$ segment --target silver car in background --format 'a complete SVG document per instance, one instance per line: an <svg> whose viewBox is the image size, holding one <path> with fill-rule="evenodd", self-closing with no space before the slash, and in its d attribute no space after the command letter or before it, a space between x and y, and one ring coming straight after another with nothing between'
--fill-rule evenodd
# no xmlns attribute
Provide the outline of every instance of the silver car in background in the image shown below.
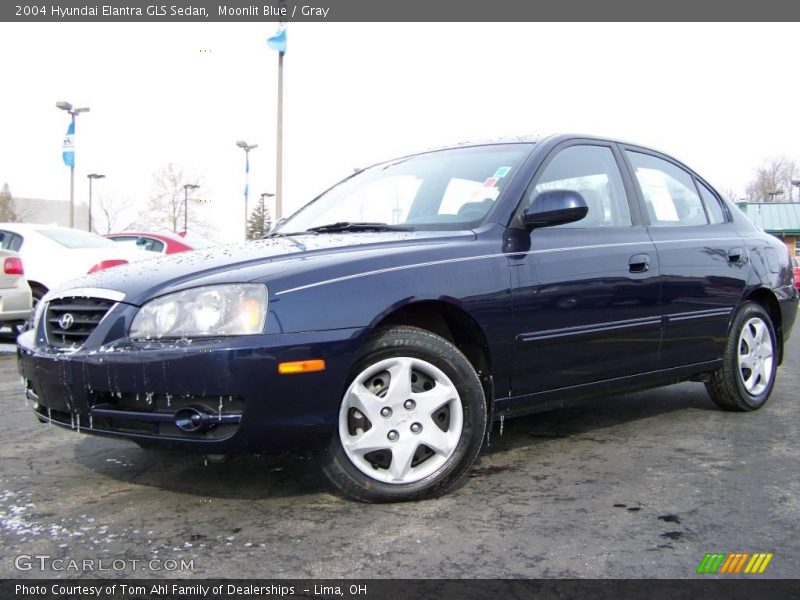
<svg viewBox="0 0 800 600"><path fill-rule="evenodd" d="M20 331L29 317L32 309L32 293L27 281L24 276L24 270L22 262L18 254L10 250L0 249L0 326L10 327L15 330Z"/></svg>

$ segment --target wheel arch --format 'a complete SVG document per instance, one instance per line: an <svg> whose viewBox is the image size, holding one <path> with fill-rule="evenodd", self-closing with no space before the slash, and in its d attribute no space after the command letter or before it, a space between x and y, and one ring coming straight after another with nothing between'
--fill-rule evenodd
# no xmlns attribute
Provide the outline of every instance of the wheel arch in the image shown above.
<svg viewBox="0 0 800 600"><path fill-rule="evenodd" d="M771 319L776 336L778 358L777 365L782 364L784 352L782 316L778 300L774 292L766 288L759 288L750 292L743 300L756 303L763 307L767 312Z"/></svg>
<svg viewBox="0 0 800 600"><path fill-rule="evenodd" d="M407 303L401 306L394 307L377 318L370 327L371 331L393 326L403 325L418 327L440 336L452 343L462 352L476 371L483 386L487 405L487 414L492 416L494 403L494 390L492 378L492 360L490 346L483 330L476 320L464 309L451 303L441 300L426 299Z"/></svg>
<svg viewBox="0 0 800 600"><path fill-rule="evenodd" d="M32 293L36 291L37 289L41 291L43 296L45 294L50 290L47 286L35 280L29 279L27 281Z"/></svg>

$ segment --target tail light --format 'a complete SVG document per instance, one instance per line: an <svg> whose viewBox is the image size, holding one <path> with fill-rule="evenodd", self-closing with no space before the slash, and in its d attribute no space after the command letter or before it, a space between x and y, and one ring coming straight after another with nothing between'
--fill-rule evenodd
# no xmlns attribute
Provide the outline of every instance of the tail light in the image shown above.
<svg viewBox="0 0 800 600"><path fill-rule="evenodd" d="M111 259L109 260L104 260L100 262L95 265L89 270L87 274L93 273L113 267L128 264L128 261L123 259Z"/></svg>
<svg viewBox="0 0 800 600"><path fill-rule="evenodd" d="M16 257L9 257L4 260L3 270L5 274L10 275L24 275L24 271L23 264L20 258Z"/></svg>

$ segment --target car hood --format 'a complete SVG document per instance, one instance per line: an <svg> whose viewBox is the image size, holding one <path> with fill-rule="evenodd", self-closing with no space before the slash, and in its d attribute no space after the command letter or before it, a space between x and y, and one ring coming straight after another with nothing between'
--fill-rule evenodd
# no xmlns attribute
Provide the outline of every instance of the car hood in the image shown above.
<svg viewBox="0 0 800 600"><path fill-rule="evenodd" d="M86 287L116 290L125 293L124 302L139 305L153 297L187 288L205 285L259 280L268 283L277 279L287 279L293 284L314 282L334 270L352 272L364 267L373 268L388 264L396 266L415 261L413 254L430 252L431 247L450 245L457 240L465 242L476 239L472 231L445 232L413 231L409 232L370 232L305 235L278 237L181 253L113 268L70 282L69 287Z"/></svg>

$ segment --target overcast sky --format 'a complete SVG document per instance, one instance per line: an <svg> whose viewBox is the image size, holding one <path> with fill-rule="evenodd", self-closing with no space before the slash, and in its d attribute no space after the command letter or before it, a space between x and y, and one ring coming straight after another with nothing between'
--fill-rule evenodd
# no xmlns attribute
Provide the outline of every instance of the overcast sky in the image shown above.
<svg viewBox="0 0 800 600"><path fill-rule="evenodd" d="M285 78L285 206L291 212L358 167L403 154L470 139L563 131L606 135L654 146L688 163L721 190L743 190L755 167L768 157L783 154L800 159L798 36L795 24L302 24L289 24ZM95 171L108 176L95 187L96 193L145 203L152 190L152 174L171 161L202 182L198 195L208 198L220 241L242 238L244 155L235 143L238 138L260 146L251 153L251 205L261 192L274 192L277 54L265 45L276 24L59 24L1 23L0 28L3 86L0 96L0 184L8 182L15 197L68 198L69 169L63 164L60 151L69 116L54 107L57 100L92 108L77 120L76 200L86 201L86 174Z"/></svg>

